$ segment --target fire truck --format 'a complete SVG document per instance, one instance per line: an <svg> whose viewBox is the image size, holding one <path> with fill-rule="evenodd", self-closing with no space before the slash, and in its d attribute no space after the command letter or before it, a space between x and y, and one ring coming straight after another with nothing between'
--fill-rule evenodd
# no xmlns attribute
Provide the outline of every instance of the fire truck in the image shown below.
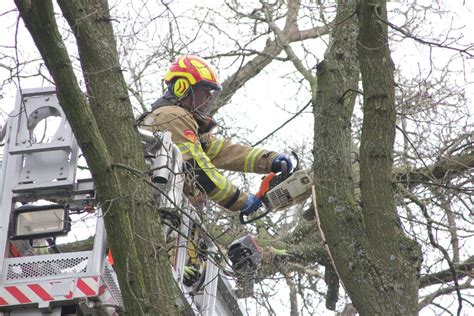
<svg viewBox="0 0 474 316"><path fill-rule="evenodd" d="M0 174L0 269L0 314L12 316L61 315L121 315L125 309L115 271L107 255L107 238L101 209L96 206L94 183L90 177L82 177L78 164L82 165L80 151L72 130L59 104L54 87L22 90L18 93L14 110L0 130L0 142L3 146ZM182 193L184 179L180 171L182 160L179 149L172 143L170 133L153 134L145 131L140 131L145 154L153 177L160 188L155 195L161 210L170 209L179 204L182 213L176 223L175 233L176 252L170 262L174 277L185 298L189 315L242 315L231 281L222 272L222 267L213 258L204 258L205 264L198 286L185 284L183 275L188 258L194 223L198 223L199 218ZM57 240L66 240L70 236L80 236L81 232L75 232L75 218L87 217L93 224L94 230L86 240L61 244ZM217 252L216 246L209 240L205 240L209 254ZM164 224L163 234L168 236L171 230ZM38 129L46 131L41 137L34 131ZM55 125L45 123L51 118L55 118Z"/></svg>

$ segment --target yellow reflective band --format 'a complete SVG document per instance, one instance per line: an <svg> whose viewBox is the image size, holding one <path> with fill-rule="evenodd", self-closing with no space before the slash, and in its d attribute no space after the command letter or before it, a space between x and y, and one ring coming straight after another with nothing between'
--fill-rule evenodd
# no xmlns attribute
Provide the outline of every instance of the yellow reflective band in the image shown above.
<svg viewBox="0 0 474 316"><path fill-rule="evenodd" d="M253 172L254 170L254 168L255 160L259 153L260 153L264 150L263 149L257 148L253 148L250 152L245 159L244 168L244 172Z"/></svg>
<svg viewBox="0 0 474 316"><path fill-rule="evenodd" d="M220 174L215 168L216 167L207 167L204 171L215 184L216 182L217 187L220 189L224 189L227 181L225 177Z"/></svg>
<svg viewBox="0 0 474 316"><path fill-rule="evenodd" d="M215 158L220 152L224 143L224 140L220 139L216 140L213 140L208 150L207 149L207 154L208 156L211 160Z"/></svg>
<svg viewBox="0 0 474 316"><path fill-rule="evenodd" d="M206 152L206 153L211 160L214 158L212 154L213 153L216 146L217 142L216 140L212 140L210 145Z"/></svg>
<svg viewBox="0 0 474 316"><path fill-rule="evenodd" d="M228 181L226 181L225 188L222 190L217 191L216 193L209 196L211 199L217 202L219 202L229 197L229 194L230 196L232 186L230 182Z"/></svg>
<svg viewBox="0 0 474 316"><path fill-rule="evenodd" d="M194 244L195 243L191 241L191 242L188 243L188 255L191 259L192 260L197 258L197 253L196 248Z"/></svg>
<svg viewBox="0 0 474 316"><path fill-rule="evenodd" d="M191 151L189 147L189 144L191 143L184 143L180 144L177 144L177 146L180 151L183 156L187 154Z"/></svg>
<svg viewBox="0 0 474 316"><path fill-rule="evenodd" d="M196 161L199 166L208 176L211 180L220 190L224 189L226 185L227 179L218 172L215 167L209 159L202 150L199 144L192 144L190 147L191 153L193 157Z"/></svg>
<svg viewBox="0 0 474 316"><path fill-rule="evenodd" d="M194 146L190 146L191 153L194 159L197 163L200 168L201 168L209 177L211 172L215 170L215 166L210 162L207 156L203 153L201 154L202 151L199 145L195 144L192 145Z"/></svg>
<svg viewBox="0 0 474 316"><path fill-rule="evenodd" d="M216 202L221 202L226 199L228 199L231 194L231 189L232 187L230 183L228 183L228 184L225 189L226 190L221 191L221 195L217 196L213 198L212 199Z"/></svg>
<svg viewBox="0 0 474 316"><path fill-rule="evenodd" d="M217 202L221 201L227 198L231 194L232 186L231 182L225 178L222 174L220 174L212 163L203 151L199 144L195 144L188 142L184 142L186 143L179 144L178 148L182 151L190 152L193 158L196 162L199 167L204 171L209 178L214 184L218 190L215 194L209 197Z"/></svg>
<svg viewBox="0 0 474 316"><path fill-rule="evenodd" d="M216 186L218 190L215 194L211 195L210 198L217 202L219 202L227 198L231 193L232 186L231 182L226 179L222 174L218 172L214 165L210 162L208 157L203 153L200 146L195 145L191 150L195 159L198 164Z"/></svg>

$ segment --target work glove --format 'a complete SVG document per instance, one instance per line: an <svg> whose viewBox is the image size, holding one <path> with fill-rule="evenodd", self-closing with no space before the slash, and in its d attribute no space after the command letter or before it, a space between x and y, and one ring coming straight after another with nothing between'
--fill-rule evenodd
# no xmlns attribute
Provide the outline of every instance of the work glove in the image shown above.
<svg viewBox="0 0 474 316"><path fill-rule="evenodd" d="M183 283L187 286L192 286L200 277L200 273L195 267L191 266L186 266L184 267L183 276Z"/></svg>
<svg viewBox="0 0 474 316"><path fill-rule="evenodd" d="M291 159L290 155L286 154L280 154L272 160L271 171L275 173L281 172L282 170L282 162L286 162L287 169L286 170L287 172L291 172L293 168Z"/></svg>
<svg viewBox="0 0 474 316"><path fill-rule="evenodd" d="M251 194L249 194L244 204L244 205L240 211L243 214L247 216L258 210L262 204L262 203L255 195Z"/></svg>

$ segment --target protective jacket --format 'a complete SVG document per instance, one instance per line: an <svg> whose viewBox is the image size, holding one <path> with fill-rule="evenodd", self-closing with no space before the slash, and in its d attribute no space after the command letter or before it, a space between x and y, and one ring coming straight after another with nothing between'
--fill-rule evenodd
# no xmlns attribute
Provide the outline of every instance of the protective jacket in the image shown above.
<svg viewBox="0 0 474 316"><path fill-rule="evenodd" d="M261 173L267 173L271 171L271 164L277 153L249 146L232 143L228 140L214 137L210 131L215 124L213 120L194 115L185 109L175 104L174 99L162 98L153 104L153 110L142 121L143 127L154 131L171 131L173 142L180 148L187 171L193 174L192 178L197 181L199 189L206 193L211 200L232 211L241 210L247 198L247 194L241 191L216 169L218 168L231 171Z"/></svg>

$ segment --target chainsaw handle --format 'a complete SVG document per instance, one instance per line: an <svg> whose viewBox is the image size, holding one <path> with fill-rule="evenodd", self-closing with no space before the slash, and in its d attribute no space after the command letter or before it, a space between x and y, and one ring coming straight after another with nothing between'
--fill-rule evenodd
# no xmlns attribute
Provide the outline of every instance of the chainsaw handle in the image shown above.
<svg viewBox="0 0 474 316"><path fill-rule="evenodd" d="M271 172L264 176L260 185L259 191L254 195L261 200L270 189L271 183L274 178L277 177L277 173ZM267 215L271 211L267 207L267 210L258 215L247 220L245 218L246 215L242 213L239 214L240 224L247 224L255 221L262 218ZM281 161L281 171L278 173L278 177L283 177L284 180L291 175L288 169L288 165L286 161ZM291 152L297 161L295 171L299 166L299 161L298 157L295 152Z"/></svg>
<svg viewBox="0 0 474 316"><path fill-rule="evenodd" d="M240 223L243 225L254 222L266 216L270 211L270 209L267 209L266 211L262 213L257 216L251 218L247 220L245 220L245 214L241 212L239 215Z"/></svg>
<svg viewBox="0 0 474 316"><path fill-rule="evenodd" d="M272 179L277 175L271 171L269 174L265 175L263 179L262 180L259 190L256 194L256 197L261 200L268 191L269 191L270 187L270 183Z"/></svg>
<svg viewBox="0 0 474 316"><path fill-rule="evenodd" d="M288 173L288 169L287 162L285 161L281 161L281 174L283 175L287 175Z"/></svg>

